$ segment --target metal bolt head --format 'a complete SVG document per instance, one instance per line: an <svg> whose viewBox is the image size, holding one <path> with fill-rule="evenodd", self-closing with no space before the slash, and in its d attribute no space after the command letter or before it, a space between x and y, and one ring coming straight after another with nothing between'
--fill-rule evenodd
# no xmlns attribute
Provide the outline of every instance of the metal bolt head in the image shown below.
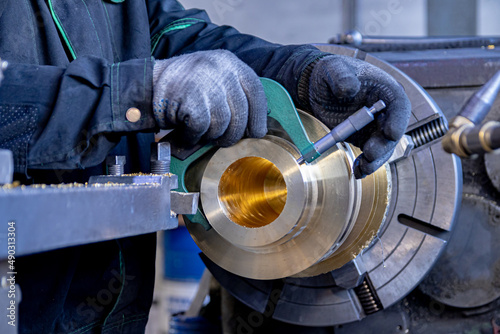
<svg viewBox="0 0 500 334"><path fill-rule="evenodd" d="M117 156L111 155L106 158L106 163L108 166L111 165L125 165L126 163L126 157L124 156Z"/></svg>
<svg viewBox="0 0 500 334"><path fill-rule="evenodd" d="M151 161L170 161L171 154L170 145L169 143L165 142L160 142L152 145L151 154Z"/></svg>
<svg viewBox="0 0 500 334"><path fill-rule="evenodd" d="M167 142L162 142L158 143L153 143L151 146L151 172L154 174L164 174L169 173L170 169L170 163L171 155L170 144Z"/></svg>

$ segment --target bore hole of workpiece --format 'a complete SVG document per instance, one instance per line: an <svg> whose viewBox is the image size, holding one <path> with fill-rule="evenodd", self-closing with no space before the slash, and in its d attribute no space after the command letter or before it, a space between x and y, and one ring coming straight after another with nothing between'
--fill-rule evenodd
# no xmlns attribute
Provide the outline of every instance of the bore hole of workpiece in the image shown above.
<svg viewBox="0 0 500 334"><path fill-rule="evenodd" d="M283 210L286 203L287 195L287 189L285 181L282 174L276 166L268 160L258 157L247 157L238 160L230 165L223 174L220 180L218 191L219 202L228 218L235 223L241 226L252 228L257 228L266 226L276 220Z"/></svg>

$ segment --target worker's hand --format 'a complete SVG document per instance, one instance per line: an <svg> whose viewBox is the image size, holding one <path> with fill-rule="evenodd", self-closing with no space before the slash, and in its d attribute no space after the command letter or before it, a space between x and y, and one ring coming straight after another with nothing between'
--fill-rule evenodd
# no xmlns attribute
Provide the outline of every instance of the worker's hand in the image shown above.
<svg viewBox="0 0 500 334"><path fill-rule="evenodd" d="M361 178L374 172L386 162L392 154L396 145L406 130L411 112L410 102L401 85L393 78L382 70L366 62L340 55L330 55L322 58L307 69L305 74L310 75L301 94L302 103L311 108L314 115L331 128L339 124L349 116L363 106L370 106L379 100L383 100L388 107L378 114L375 121L358 133L350 137L348 141L361 148L363 152L356 160L354 164L354 173L357 178Z"/></svg>
<svg viewBox="0 0 500 334"><path fill-rule="evenodd" d="M229 51L217 50L197 52L155 62L153 74L153 107L156 120L160 128L179 128L187 142L194 144L202 138L215 141L219 146L229 146L235 144L245 134L250 137L263 137L267 132L267 102L261 82L254 71Z"/></svg>

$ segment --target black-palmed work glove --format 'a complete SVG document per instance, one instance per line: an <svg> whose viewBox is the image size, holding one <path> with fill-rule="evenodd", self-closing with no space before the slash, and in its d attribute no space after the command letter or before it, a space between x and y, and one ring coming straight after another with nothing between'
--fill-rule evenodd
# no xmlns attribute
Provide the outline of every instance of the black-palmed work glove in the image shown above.
<svg viewBox="0 0 500 334"><path fill-rule="evenodd" d="M350 137L348 141L361 148L363 152L356 160L354 164L354 173L356 178L361 178L374 172L390 158L399 140L406 130L411 112L411 104L402 87L395 79L382 70L366 62L346 56L334 55L328 55L311 64L304 72L299 83L299 99L301 103L312 111L315 116L331 128L337 125L363 106L369 107L379 100L383 100L388 106L375 117L375 121L356 134Z"/></svg>
<svg viewBox="0 0 500 334"><path fill-rule="evenodd" d="M242 138L245 134L250 137L263 137L267 132L267 102L261 82L254 71L229 51L221 50L197 52L155 62L153 73L153 108L155 117L159 127L164 129L177 128L183 133L183 138L190 144L196 144L202 137L207 140L215 140L216 145L229 146L234 144Z"/></svg>

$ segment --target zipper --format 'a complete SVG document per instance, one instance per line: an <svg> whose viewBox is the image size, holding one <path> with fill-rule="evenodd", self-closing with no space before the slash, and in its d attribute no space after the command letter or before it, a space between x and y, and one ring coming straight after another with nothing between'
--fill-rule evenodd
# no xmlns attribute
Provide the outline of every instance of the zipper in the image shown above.
<svg viewBox="0 0 500 334"><path fill-rule="evenodd" d="M48 0L49 7L51 14L52 17L58 29L58 30L62 37L66 45L66 46L70 53L74 61L76 58L76 53L72 46L68 36L67 35L58 17L53 8L52 0Z"/></svg>

